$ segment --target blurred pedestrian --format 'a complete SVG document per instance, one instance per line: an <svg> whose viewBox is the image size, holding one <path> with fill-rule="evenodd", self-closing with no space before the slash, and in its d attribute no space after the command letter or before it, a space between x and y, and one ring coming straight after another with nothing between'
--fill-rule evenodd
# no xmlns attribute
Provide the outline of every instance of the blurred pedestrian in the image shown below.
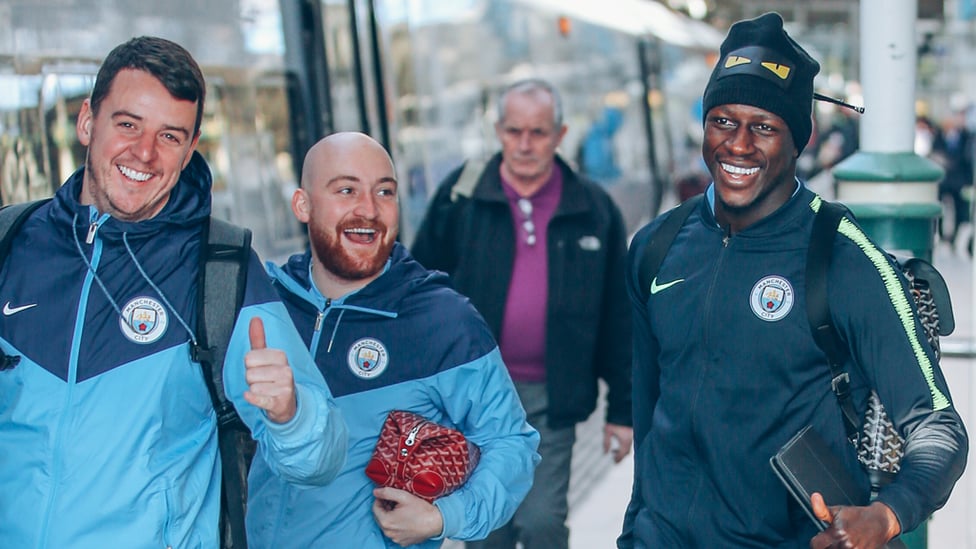
<svg viewBox="0 0 976 549"><path fill-rule="evenodd" d="M632 448L630 386L630 316L623 284L627 236L620 211L602 187L577 175L556 152L565 134L560 95L552 85L539 79L513 83L501 93L495 131L503 149L484 165L471 161L448 175L438 188L413 244L414 255L423 265L449 273L456 288L471 299L499 340L500 348L532 425L539 430L542 461L536 472L533 487L510 523L485 540L468 547L513 549L519 540L526 549L564 549L568 546L567 497L576 424L588 418L597 404L599 378L609 386L602 448L618 463Z"/></svg>
<svg viewBox="0 0 976 549"><path fill-rule="evenodd" d="M943 120L941 131L936 134L932 144L931 158L943 166L945 174L938 186L939 197L947 209L939 224L939 233L942 239L950 244L954 244L961 225L970 221L969 216L970 205L963 195L967 187L972 187L974 174L974 144L973 135L966 125L966 111L958 108Z"/></svg>

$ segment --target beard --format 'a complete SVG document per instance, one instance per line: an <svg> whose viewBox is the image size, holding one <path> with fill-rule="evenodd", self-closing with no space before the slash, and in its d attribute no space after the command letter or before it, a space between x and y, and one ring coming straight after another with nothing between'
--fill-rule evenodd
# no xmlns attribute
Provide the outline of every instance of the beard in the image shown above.
<svg viewBox="0 0 976 549"><path fill-rule="evenodd" d="M389 258L393 248L395 239L387 241L381 240L388 236L387 228L383 223L351 220L337 226L334 231L324 227L310 226L310 241L318 259L327 270L337 277L347 280L360 280L368 278L380 272ZM362 228L370 228L376 230L376 238L380 240L380 245L375 254L367 257L356 257L349 253L341 244L341 236L344 230L351 227Z"/></svg>

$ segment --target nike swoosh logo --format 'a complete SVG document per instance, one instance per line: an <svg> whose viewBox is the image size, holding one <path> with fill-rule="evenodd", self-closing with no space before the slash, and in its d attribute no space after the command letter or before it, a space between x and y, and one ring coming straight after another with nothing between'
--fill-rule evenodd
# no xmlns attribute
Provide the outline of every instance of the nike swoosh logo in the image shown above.
<svg viewBox="0 0 976 549"><path fill-rule="evenodd" d="M15 307L11 307L9 301L3 306L3 314L6 316L10 316L23 311L37 306L37 303Z"/></svg>
<svg viewBox="0 0 976 549"><path fill-rule="evenodd" d="M656 294L673 286L684 281L684 279L679 279L659 285L657 283L657 279L656 277L651 281L650 291L651 295Z"/></svg>

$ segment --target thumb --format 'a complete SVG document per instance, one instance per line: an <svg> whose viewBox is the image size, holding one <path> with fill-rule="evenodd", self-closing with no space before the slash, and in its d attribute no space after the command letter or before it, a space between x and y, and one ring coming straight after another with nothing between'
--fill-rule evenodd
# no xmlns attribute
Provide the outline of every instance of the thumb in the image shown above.
<svg viewBox="0 0 976 549"><path fill-rule="evenodd" d="M249 333L250 345L252 350L260 350L266 348L266 338L263 323L260 317L255 316L250 320L249 329Z"/></svg>
<svg viewBox="0 0 976 549"><path fill-rule="evenodd" d="M829 524L833 522L833 514L828 507L820 493L815 492L811 496L811 503L814 514L817 518Z"/></svg>

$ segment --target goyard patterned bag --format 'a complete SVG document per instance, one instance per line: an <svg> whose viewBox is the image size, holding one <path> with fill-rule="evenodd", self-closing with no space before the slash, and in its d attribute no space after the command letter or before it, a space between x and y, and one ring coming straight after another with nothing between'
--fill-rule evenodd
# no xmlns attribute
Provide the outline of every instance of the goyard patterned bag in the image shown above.
<svg viewBox="0 0 976 549"><path fill-rule="evenodd" d="M373 454L365 470L367 476L380 486L389 486L407 491L430 502L452 492L465 483L480 459L480 449L468 440L458 431L430 421L419 415L407 411L393 410L387 415Z"/></svg>

